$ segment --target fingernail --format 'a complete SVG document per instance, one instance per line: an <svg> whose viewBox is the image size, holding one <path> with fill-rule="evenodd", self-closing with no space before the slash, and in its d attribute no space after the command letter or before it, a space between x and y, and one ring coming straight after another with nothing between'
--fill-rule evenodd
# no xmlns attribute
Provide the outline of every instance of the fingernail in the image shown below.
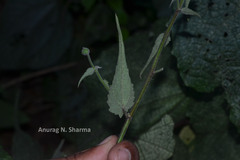
<svg viewBox="0 0 240 160"><path fill-rule="evenodd" d="M131 160L131 155L128 149L122 148L118 151L118 160Z"/></svg>
<svg viewBox="0 0 240 160"><path fill-rule="evenodd" d="M106 138L98 145L102 145L110 141L112 137L113 136L110 136Z"/></svg>

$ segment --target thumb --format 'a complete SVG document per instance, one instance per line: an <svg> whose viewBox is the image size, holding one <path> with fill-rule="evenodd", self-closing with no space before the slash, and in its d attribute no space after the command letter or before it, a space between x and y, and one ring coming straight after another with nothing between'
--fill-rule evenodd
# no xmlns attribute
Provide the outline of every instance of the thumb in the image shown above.
<svg viewBox="0 0 240 160"><path fill-rule="evenodd" d="M106 160L108 156L108 154L111 149L114 145L116 145L117 140L117 136L116 136L113 135L108 137L104 140L97 146L93 148L83 151L79 153L77 153L69 157L57 159L54 160Z"/></svg>
<svg viewBox="0 0 240 160"><path fill-rule="evenodd" d="M108 160L139 160L139 153L137 147L132 143L128 141L124 141L120 143L115 145L110 151L108 156Z"/></svg>

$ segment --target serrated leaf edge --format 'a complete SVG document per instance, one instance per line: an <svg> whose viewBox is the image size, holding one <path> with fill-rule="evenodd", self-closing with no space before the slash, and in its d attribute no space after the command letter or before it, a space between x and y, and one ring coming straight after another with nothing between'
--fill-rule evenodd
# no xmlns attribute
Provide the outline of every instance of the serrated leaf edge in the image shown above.
<svg viewBox="0 0 240 160"><path fill-rule="evenodd" d="M116 23L118 32L119 42L119 50L118 61L116 67L115 73L112 84L110 87L109 91L108 98L107 102L110 108L109 107L109 111L117 115L121 118L123 114L123 111L127 112L129 108L130 109L132 107L134 99L134 94L133 85L130 78L125 55L125 51L124 46L121 29L120 27L118 18L116 14L115 15ZM125 88L128 90L123 91L124 87L120 87L120 91L119 88L117 91L115 87L119 85L119 83L123 83L122 79L123 80L125 80L124 83L128 83L129 88ZM115 94L119 92L120 92L125 95L121 96L116 98ZM126 101L126 95L130 96L129 97ZM121 86L125 86L127 84L121 84ZM122 104L124 103L125 100L126 104ZM122 82L119 82L119 78L120 80ZM119 75L120 77L120 78L118 77ZM117 106L115 105L116 103L117 105ZM127 94L126 93L124 92L127 92Z"/></svg>

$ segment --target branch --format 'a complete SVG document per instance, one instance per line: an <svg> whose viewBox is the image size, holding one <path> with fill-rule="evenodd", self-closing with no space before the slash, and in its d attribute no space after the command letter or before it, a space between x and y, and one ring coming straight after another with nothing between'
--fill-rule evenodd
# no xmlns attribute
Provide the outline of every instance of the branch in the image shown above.
<svg viewBox="0 0 240 160"><path fill-rule="evenodd" d="M175 23L176 19L180 12L181 7L182 8L184 0L181 0L179 6L175 12L171 20L169 25L168 26L166 31L165 32L159 48L157 54L154 59L151 69L143 87L137 100L132 108L132 109L129 116L126 120L124 125L122 129L118 140L117 143L120 143L123 139L132 119L132 118L136 111L142 98L146 91L151 81L155 71L158 61L166 42L170 32L172 28L174 23Z"/></svg>

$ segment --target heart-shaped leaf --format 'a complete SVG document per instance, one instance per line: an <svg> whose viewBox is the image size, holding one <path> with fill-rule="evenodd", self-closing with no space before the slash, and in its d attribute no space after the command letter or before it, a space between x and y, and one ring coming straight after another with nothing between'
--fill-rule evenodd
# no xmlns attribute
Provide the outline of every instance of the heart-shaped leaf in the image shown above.
<svg viewBox="0 0 240 160"><path fill-rule="evenodd" d="M137 146L140 152L140 156L142 160L166 160L172 156L174 150L175 142L173 138L173 129L174 125L173 121L170 116L167 115L163 117L161 121L150 128L147 132L140 136L139 140L136 143Z"/></svg>

